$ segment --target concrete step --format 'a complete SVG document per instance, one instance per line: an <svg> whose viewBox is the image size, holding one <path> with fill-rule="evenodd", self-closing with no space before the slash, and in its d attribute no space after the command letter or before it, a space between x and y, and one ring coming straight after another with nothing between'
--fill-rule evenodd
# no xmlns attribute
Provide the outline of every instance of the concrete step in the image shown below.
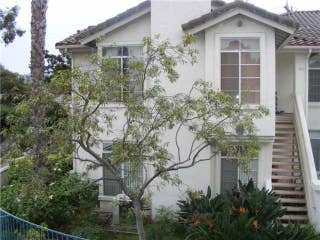
<svg viewBox="0 0 320 240"><path fill-rule="evenodd" d="M300 191L286 190L272 190L278 195L284 195L299 196L303 196L305 195L304 191Z"/></svg>
<svg viewBox="0 0 320 240"><path fill-rule="evenodd" d="M281 197L280 199L279 197L279 200L282 204L283 202L283 205L290 203L291 205L291 203L298 204L305 204L306 202L307 201L303 198L285 198Z"/></svg>
<svg viewBox="0 0 320 240"><path fill-rule="evenodd" d="M276 132L279 130L285 131L287 130L294 131L294 125L292 124L276 124L276 128L275 126Z"/></svg>
<svg viewBox="0 0 320 240"><path fill-rule="evenodd" d="M272 175L271 178L277 180L302 180L302 176L290 176L276 175Z"/></svg>
<svg viewBox="0 0 320 240"><path fill-rule="evenodd" d="M276 165L281 166L279 165L283 166L281 165L288 166L300 166L300 162L296 162L288 161L289 162L285 161L274 161L273 160L272 165Z"/></svg>
<svg viewBox="0 0 320 240"><path fill-rule="evenodd" d="M280 129L282 130L277 130L275 131L276 137L280 135L295 135L295 131L293 130L284 130Z"/></svg>
<svg viewBox="0 0 320 240"><path fill-rule="evenodd" d="M306 215L285 215L280 218L281 220L292 221L308 221L308 216Z"/></svg>
<svg viewBox="0 0 320 240"><path fill-rule="evenodd" d="M285 208L287 212L307 212L307 207L295 206L285 206L287 207L283 207Z"/></svg>
<svg viewBox="0 0 320 240"><path fill-rule="evenodd" d="M290 159L295 158L295 160L298 156L298 154L293 155L293 154L288 153L286 154L273 154L273 158L277 158Z"/></svg>
<svg viewBox="0 0 320 240"><path fill-rule="evenodd" d="M304 187L303 184L293 183L285 183L279 182L276 182L272 183L272 185L273 189L274 187L277 188L277 187L282 188L302 188Z"/></svg>
<svg viewBox="0 0 320 240"><path fill-rule="evenodd" d="M272 172L277 173L282 173L280 172L289 173L302 173L302 170L300 169L296 169L280 168L272 168Z"/></svg>

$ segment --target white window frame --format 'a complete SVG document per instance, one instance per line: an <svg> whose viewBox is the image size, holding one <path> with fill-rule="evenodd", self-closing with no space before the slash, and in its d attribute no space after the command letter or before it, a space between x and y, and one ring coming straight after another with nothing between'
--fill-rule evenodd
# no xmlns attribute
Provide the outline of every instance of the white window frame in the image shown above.
<svg viewBox="0 0 320 240"><path fill-rule="evenodd" d="M307 90L307 98L308 102L312 105L320 106L320 101L309 101L309 94L310 78L310 70L319 70L319 75L320 73L320 67L310 67L310 62L308 58L308 69L307 76L308 74ZM320 52L316 53L320 56ZM320 82L319 83L320 85Z"/></svg>
<svg viewBox="0 0 320 240"><path fill-rule="evenodd" d="M309 130L310 140L310 141L315 140L320 140L320 130ZM320 166L318 170L316 169L319 180L320 178ZM313 152L313 147L312 149L312 154ZM316 163L315 164L316 166Z"/></svg>
<svg viewBox="0 0 320 240"><path fill-rule="evenodd" d="M125 170L124 172L125 166L126 163L121 163L120 169L121 173L121 177L123 180L126 176L125 175ZM103 149L104 144L108 144L112 145L113 143L113 141L103 141L102 144L102 153L101 155L105 153L106 153ZM106 180L103 180L102 183L102 195L108 197L116 197L113 195L105 195L104 188L104 181ZM142 177L141 182L143 183L145 180L145 172L143 168L142 173ZM104 170L105 169L102 169L102 176L105 177L103 176ZM118 194L124 194L124 193L121 189L121 193ZM102 168L104 168L103 166Z"/></svg>
<svg viewBox="0 0 320 240"><path fill-rule="evenodd" d="M239 161L239 157L225 156L224 157L221 153L220 155L220 193L222 193L222 187L223 181L222 183L223 176L222 167L223 161L227 161L234 160ZM254 181L255 186L258 186L259 176L259 158L258 156L249 160L251 161L247 163L249 164L247 165L254 164L253 161L255 161L257 165L256 168L257 169L251 170L249 168L249 171L255 171L257 176L256 177L256 181ZM239 187L240 174L247 174L241 170L241 166L238 165L237 168L237 181L236 186ZM242 184L246 184L248 182L242 182Z"/></svg>
<svg viewBox="0 0 320 240"><path fill-rule="evenodd" d="M266 50L265 46L266 41L266 37L265 33L224 33L222 34L218 33L220 34L215 34L214 41L215 53L213 57L214 57L217 64L217 65L212 66L219 66L215 71L214 78L212 79L217 79L217 80L216 84L219 91L221 91L221 40L227 38L233 38L235 39L240 38L244 39L245 38L252 39L250 38L255 38L259 39L260 49L260 95L259 104L245 104L250 108L256 108L262 105L266 105L266 102L264 101L265 97L264 98L265 92L262 90L266 87L265 84L265 72L266 66L265 68Z"/></svg>
<svg viewBox="0 0 320 240"><path fill-rule="evenodd" d="M140 42L118 42L116 43L102 43L98 44L98 53L101 58L103 58L103 49L106 48L129 47L141 47L142 52L141 56L140 56L143 61L144 59L144 47L142 43ZM110 101L111 105L117 107L123 107L122 103L123 103L124 98L124 94L123 89L121 89L121 93L120 100ZM122 69L123 63L123 56L112 56L109 58L114 59L121 59L121 70L120 74L123 74L123 67ZM125 58L130 59L130 56L126 56Z"/></svg>

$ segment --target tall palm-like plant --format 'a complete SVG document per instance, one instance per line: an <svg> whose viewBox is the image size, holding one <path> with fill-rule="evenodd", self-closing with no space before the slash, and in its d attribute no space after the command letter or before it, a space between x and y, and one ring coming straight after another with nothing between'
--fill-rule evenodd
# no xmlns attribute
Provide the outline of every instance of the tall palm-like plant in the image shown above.
<svg viewBox="0 0 320 240"><path fill-rule="evenodd" d="M34 133L33 146L33 156L35 164L34 166L36 171L40 172L38 171L45 169L47 162L47 145L45 127L45 107L43 103L44 79L45 64L44 60L45 56L45 44L46 26L46 22L47 0L32 0L31 5L31 10L32 14L31 19L31 62L30 69L31 67L32 90L32 94L34 98L33 105L33 114L32 125Z"/></svg>

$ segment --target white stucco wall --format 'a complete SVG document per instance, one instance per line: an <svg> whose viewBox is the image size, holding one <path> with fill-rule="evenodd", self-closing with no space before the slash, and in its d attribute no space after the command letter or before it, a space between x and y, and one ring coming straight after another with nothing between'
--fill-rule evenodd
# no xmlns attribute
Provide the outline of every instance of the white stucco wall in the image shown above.
<svg viewBox="0 0 320 240"><path fill-rule="evenodd" d="M181 25L190 20L203 14L210 12L211 4L209 0L202 1L200 0L189 1L151 1L151 35L160 34L162 39L168 39L172 44L180 43L182 38L185 33L182 30ZM153 192L152 199L152 203L153 213L155 213L157 208L164 206L176 207L176 201L184 196L186 189L202 190L206 191L207 186L210 185L210 162L204 162L191 169L182 170L177 172L183 183L179 187L167 186L158 191L154 187L160 183L156 182L151 188ZM199 51L198 63L193 66L188 65L178 66L178 70L181 77L173 87L167 80L163 78L163 85L167 90L169 94L173 93L189 91L194 81L205 78L204 69L204 33L196 35L197 41L195 46ZM180 137L181 146L183 146L182 153L185 155L193 136L183 131ZM174 132L168 132L164 137L165 141L170 142L169 148L176 156L176 149L174 145ZM203 156L209 156L210 152L205 152Z"/></svg>
<svg viewBox="0 0 320 240"><path fill-rule="evenodd" d="M259 136L274 136L275 123L274 119L275 119L274 111L275 107L275 34L273 29L263 24L261 24L242 16L236 16L234 17L206 30L205 33L206 45L205 68L206 80L213 82L217 89L220 89L220 39L227 37L255 37L260 39L261 57L261 65L260 94L260 103L269 109L270 113L267 117L256 121L256 125L259 130ZM237 26L238 21L242 21L242 27Z"/></svg>
<svg viewBox="0 0 320 240"><path fill-rule="evenodd" d="M259 135L270 140L262 142L262 147L259 157L258 182L259 187L265 186L271 175L272 139L274 135L275 121L274 111L275 107L276 75L276 63L275 36L274 29L245 17L236 16L204 31L196 35L197 41L195 46L199 51L198 63L194 66L187 65L178 67L181 78L173 87L163 78L163 83L169 93L184 92L188 91L195 80L202 79L213 82L217 89L220 89L220 64L219 45L221 37L256 37L260 38L261 52L261 104L267 107L270 111L270 116L255 122L259 130ZM195 0L191 1L152 1L151 8L152 13L144 16L124 26L105 35L98 44L99 50L103 46L114 45L135 44L140 43L143 37L158 34L164 39L168 39L173 43L179 43L183 35L181 24L210 11L210 1ZM220 159L216 158L209 162L204 162L191 169L183 170L177 172L183 183L179 187L169 186L163 187L161 191L157 191L157 182L151 186L152 194L152 206L154 211L162 205L169 206L175 206L177 200L184 196L186 189L202 190L206 191L208 185L211 185L216 193L220 191ZM280 54L277 58L277 80L277 89L281 90L281 108L292 109L292 103L290 99L293 89L293 76L304 75L298 70L294 71L294 66L301 65L303 56L295 57L289 54L285 55ZM88 66L88 53L80 52L73 52L73 62L75 66ZM116 123L114 134L101 136L101 141L109 141L115 138L122 125L121 117ZM185 146L182 152L187 149L193 136L183 131L180 137L181 145ZM162 138L169 143L169 147L174 153L174 132L169 132ZM102 169L97 169L89 173L92 178L102 177ZM80 172L85 171L86 167L81 163L75 163L75 169ZM118 104L117 109L120 117L122 109ZM236 26L239 20L243 23L241 27ZM210 152L208 151L202 154L209 157ZM96 150L101 152L102 144ZM286 69L286 71L279 71L279 69ZM102 195L102 186L99 191Z"/></svg>
<svg viewBox="0 0 320 240"><path fill-rule="evenodd" d="M283 111L287 113L292 113L293 111L294 97L293 99L294 89L294 54L292 53L279 53L277 54L276 63L276 86L278 107L278 111Z"/></svg>
<svg viewBox="0 0 320 240"><path fill-rule="evenodd" d="M97 45L99 46L97 47L103 46L107 46L115 44L115 45L140 44L142 43L142 39L147 36L151 36L151 20L150 13L148 13L123 26L108 33L104 35Z"/></svg>

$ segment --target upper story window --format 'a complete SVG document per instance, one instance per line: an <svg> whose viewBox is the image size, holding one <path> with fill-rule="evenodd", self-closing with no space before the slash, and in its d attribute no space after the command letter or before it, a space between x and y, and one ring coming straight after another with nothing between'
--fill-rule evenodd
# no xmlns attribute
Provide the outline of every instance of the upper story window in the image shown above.
<svg viewBox="0 0 320 240"><path fill-rule="evenodd" d="M102 57L108 57L117 61L119 66L119 75L123 76L128 73L129 65L131 60L141 61L143 56L143 50L142 46L115 46L117 47L111 46L113 47L102 47ZM129 79L127 83L123 86L119 86L119 95L114 99L110 99L113 101L125 101L127 97L141 96L142 91L142 84L135 81L135 79Z"/></svg>
<svg viewBox="0 0 320 240"><path fill-rule="evenodd" d="M260 104L260 78L261 80L260 71L260 43L259 38L223 38L221 41L221 91L222 91L238 99L241 103L248 104Z"/></svg>
<svg viewBox="0 0 320 240"><path fill-rule="evenodd" d="M313 54L310 56L309 63L309 81L308 96L309 102L320 102L320 55L319 53L317 54Z"/></svg>

